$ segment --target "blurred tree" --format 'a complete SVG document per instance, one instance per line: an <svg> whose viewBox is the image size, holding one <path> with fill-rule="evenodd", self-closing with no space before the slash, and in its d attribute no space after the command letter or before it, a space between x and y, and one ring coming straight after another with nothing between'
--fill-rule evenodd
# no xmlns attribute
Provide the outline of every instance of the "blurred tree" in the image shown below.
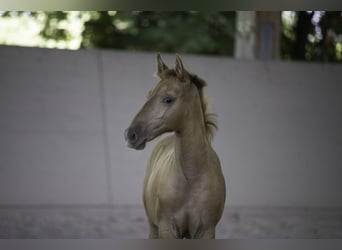
<svg viewBox="0 0 342 250"><path fill-rule="evenodd" d="M202 12L180 11L172 12L138 11L80 11L79 16L84 22L84 29L82 33L82 38L81 47L92 47L122 49L139 50L209 54L233 55L234 45L235 23L235 12ZM45 16L44 23L40 35L46 39L58 40L69 40L72 36L68 30L64 28L61 24L67 20L70 12L59 12L44 12ZM43 12L30 12L31 16L35 17ZM2 16L11 16L14 12L4 12ZM25 14L24 12L15 12L15 16Z"/></svg>
<svg viewBox="0 0 342 250"><path fill-rule="evenodd" d="M327 12L321 11L299 11L295 13L295 19L294 23L283 22L281 46L281 56L286 59L311 61L342 62L342 11L331 11Z"/></svg>
<svg viewBox="0 0 342 250"><path fill-rule="evenodd" d="M293 59L298 60L305 60L306 58L306 47L309 41L308 40L308 35L314 33L314 26L311 21L314 13L312 11L311 13L304 11L299 11L297 15L297 22L295 27L294 28L295 36L296 38L294 42Z"/></svg>
<svg viewBox="0 0 342 250"><path fill-rule="evenodd" d="M69 32L65 29L61 23L68 18L68 12L56 11L54 12L45 12L46 16L43 28L40 33L41 36L48 39L51 39L59 41L60 40L69 40L71 36L70 32ZM38 13L34 12L33 15L37 14Z"/></svg>
<svg viewBox="0 0 342 250"><path fill-rule="evenodd" d="M82 47L97 47L139 50L194 53L209 54L218 54L233 55L234 40L235 12L215 12L211 13L201 12L146 12L135 12L98 12L96 16L85 22L85 27L83 35Z"/></svg>
<svg viewBox="0 0 342 250"><path fill-rule="evenodd" d="M170 12L142 11L78 11L77 16L83 21L84 27L82 34L81 48L93 47L138 50L206 54L233 55L235 35L235 12L205 12L183 11ZM282 22L282 28L280 53L282 58L292 60L342 62L342 20L341 11L294 11L294 22ZM48 40L65 41L72 39L73 35L63 24L70 22L69 17L71 12L29 12L30 17L44 19L40 35ZM2 11L1 16L14 17L20 15L27 15L27 12Z"/></svg>
<svg viewBox="0 0 342 250"><path fill-rule="evenodd" d="M313 43L313 48L312 59L322 61L342 61L342 11L329 11L324 14L318 23L320 30L321 36L318 42Z"/></svg>

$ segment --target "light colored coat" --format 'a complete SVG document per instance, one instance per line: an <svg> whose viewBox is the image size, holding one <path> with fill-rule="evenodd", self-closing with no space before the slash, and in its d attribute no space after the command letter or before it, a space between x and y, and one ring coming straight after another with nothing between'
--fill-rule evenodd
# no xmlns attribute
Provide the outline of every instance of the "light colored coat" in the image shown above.
<svg viewBox="0 0 342 250"><path fill-rule="evenodd" d="M161 79L157 86L149 93L147 102L133 120L131 126L127 129L125 134L130 147L138 149L144 148L145 143L167 132L173 133L160 139L153 151L148 162L146 174L144 181L143 200L150 227L149 238L215 238L215 228L221 217L224 208L226 192L225 187L225 182L218 157L211 145L211 140L216 123L212 115L207 113L206 103L203 96L204 81L195 75L188 72L184 69L181 59L177 55L175 69L169 69L162 61L158 53L157 59L158 69L157 74Z"/></svg>

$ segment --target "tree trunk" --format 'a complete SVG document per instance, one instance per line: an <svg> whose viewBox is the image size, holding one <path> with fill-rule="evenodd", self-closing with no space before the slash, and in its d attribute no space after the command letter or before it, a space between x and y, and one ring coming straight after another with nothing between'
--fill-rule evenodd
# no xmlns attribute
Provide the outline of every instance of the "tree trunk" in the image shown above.
<svg viewBox="0 0 342 250"><path fill-rule="evenodd" d="M293 55L295 60L305 60L306 49L306 45L308 41L307 37L308 37L309 32L310 34L313 29L313 25L311 22L312 17L314 13L313 12L309 13L305 11L301 11L297 12L297 24L295 28L296 39L295 41Z"/></svg>

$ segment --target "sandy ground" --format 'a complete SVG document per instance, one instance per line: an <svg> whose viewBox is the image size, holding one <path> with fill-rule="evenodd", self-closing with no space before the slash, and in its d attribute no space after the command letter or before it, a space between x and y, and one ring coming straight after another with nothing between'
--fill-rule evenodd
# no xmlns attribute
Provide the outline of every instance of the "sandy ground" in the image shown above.
<svg viewBox="0 0 342 250"><path fill-rule="evenodd" d="M77 206L35 207L0 207L0 238L55 238L86 238L101 239L105 238L118 239L143 239L147 237L148 231L145 214L142 206L121 206L117 207L95 206ZM322 238L342 238L342 208L226 208L223 216L217 228L217 238L224 239L247 239Z"/></svg>

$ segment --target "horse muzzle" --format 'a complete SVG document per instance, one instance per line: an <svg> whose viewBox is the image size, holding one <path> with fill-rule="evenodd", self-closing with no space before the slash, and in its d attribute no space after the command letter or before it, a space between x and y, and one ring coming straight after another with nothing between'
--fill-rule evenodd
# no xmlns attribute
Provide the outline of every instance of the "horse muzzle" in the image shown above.
<svg viewBox="0 0 342 250"><path fill-rule="evenodd" d="M135 150L140 150L144 149L147 141L147 137L143 130L141 125L134 125L136 126L132 126L125 130L124 135L127 142L127 146L130 148L137 149Z"/></svg>

